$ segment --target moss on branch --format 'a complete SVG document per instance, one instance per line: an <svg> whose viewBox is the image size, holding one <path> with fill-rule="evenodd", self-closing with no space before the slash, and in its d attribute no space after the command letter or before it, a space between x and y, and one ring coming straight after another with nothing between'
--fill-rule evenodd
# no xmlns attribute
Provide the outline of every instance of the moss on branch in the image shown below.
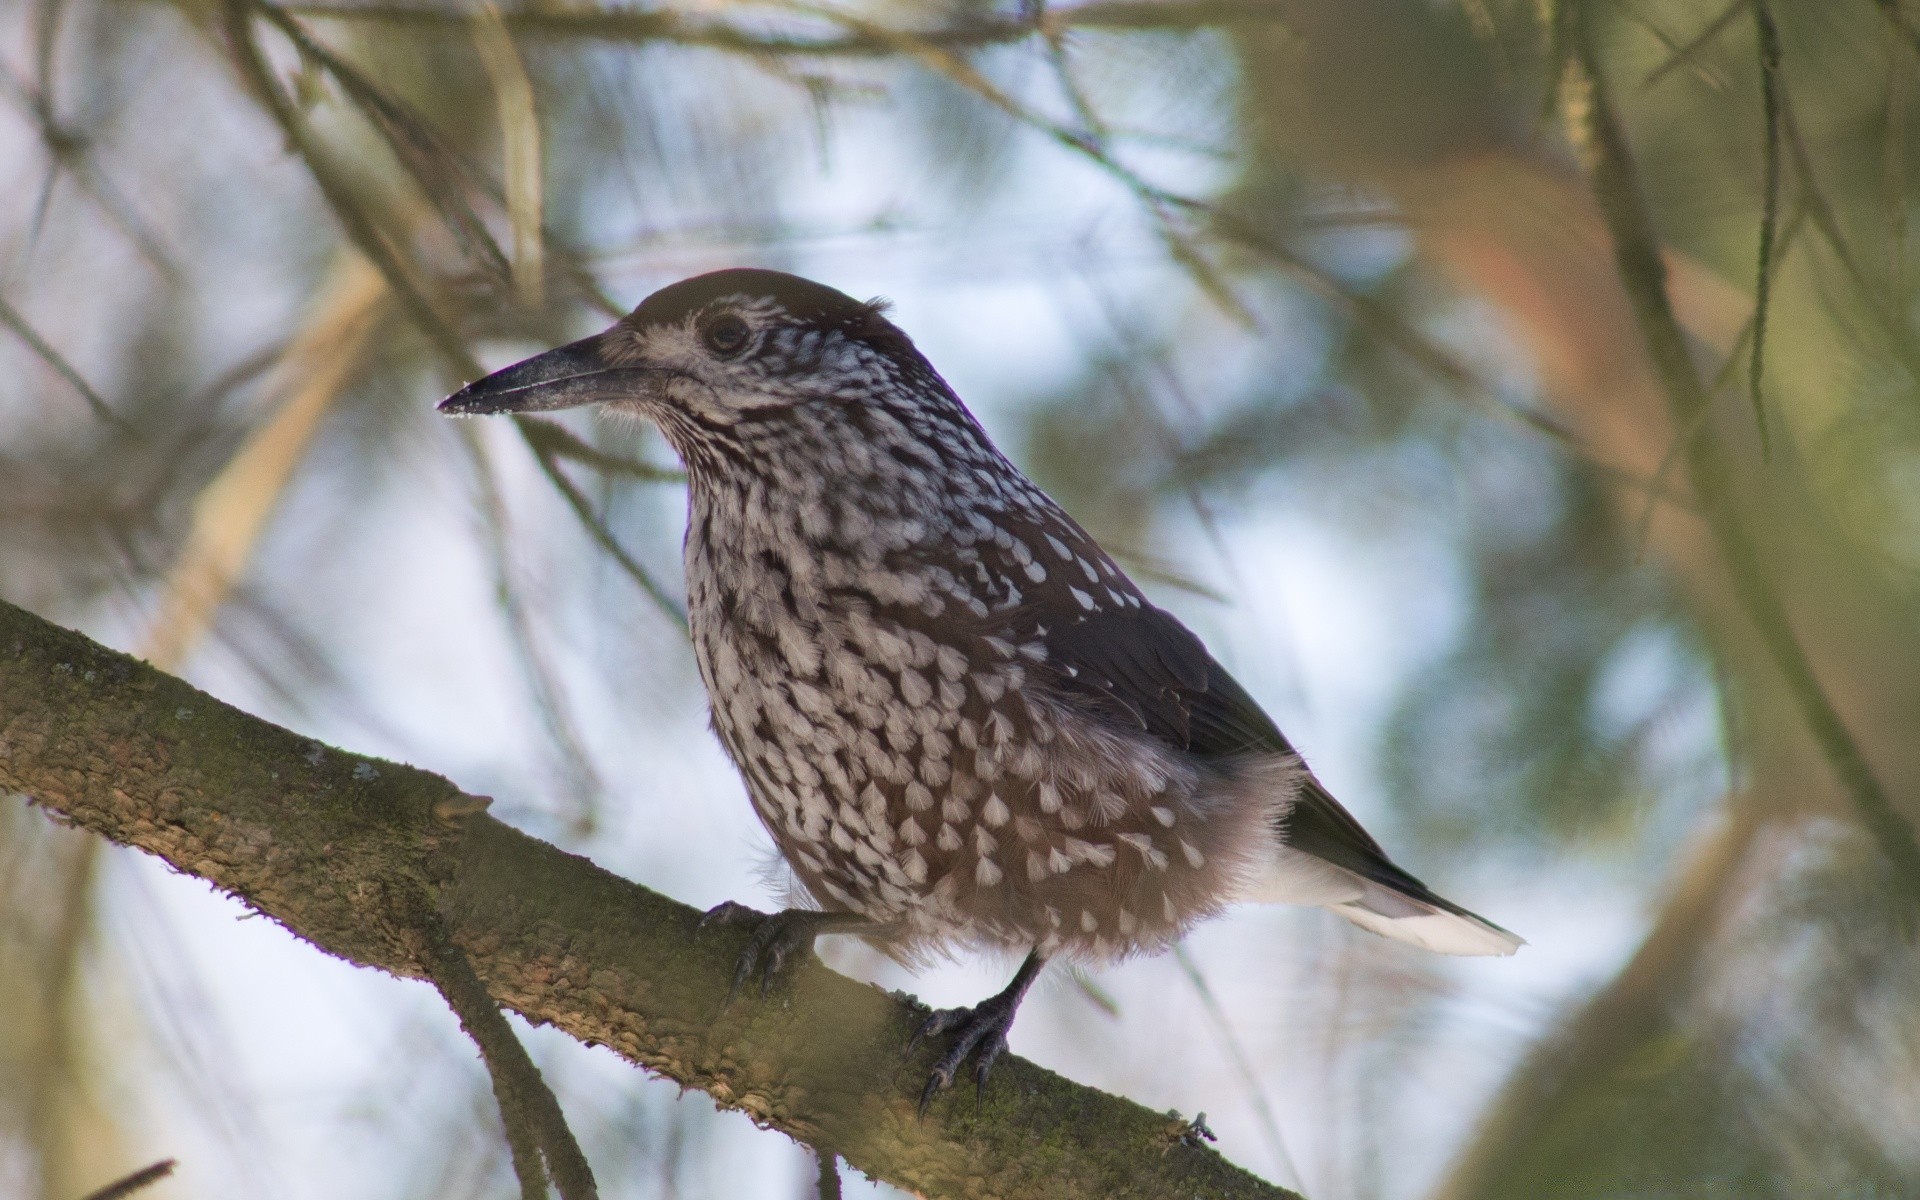
<svg viewBox="0 0 1920 1200"><path fill-rule="evenodd" d="M162 858L177 870L205 879L328 954L404 977L423 977L418 905L424 895L493 997L536 1023L549 1023L807 1143L828 1145L865 1174L932 1197L1234 1200L1291 1196L1180 1137L1183 1123L1010 1057L1002 1063L982 1102L960 1089L937 1101L925 1121L915 1120L914 1101L934 1048L903 1059L901 1049L926 1009L808 963L768 1001L743 1002L718 1019L734 958L750 931L735 926L695 934L700 913L482 815L452 816L481 805L445 779L409 766L345 753L247 714L127 656L0 601L0 789L22 793L62 820Z"/></svg>

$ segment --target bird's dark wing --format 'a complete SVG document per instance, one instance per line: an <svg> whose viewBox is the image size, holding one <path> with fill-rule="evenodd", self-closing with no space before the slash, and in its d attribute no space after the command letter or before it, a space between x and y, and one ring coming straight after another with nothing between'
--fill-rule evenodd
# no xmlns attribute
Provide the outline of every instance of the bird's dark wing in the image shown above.
<svg viewBox="0 0 1920 1200"><path fill-rule="evenodd" d="M1049 688L1109 718L1128 723L1176 747L1207 758L1256 752L1293 753L1292 747L1264 711L1209 653L1196 635L1169 614L1143 602L1137 607L1108 608L1089 613L1055 613L1034 617L1021 637L1044 645L1048 657L1041 669Z"/></svg>
<svg viewBox="0 0 1920 1200"><path fill-rule="evenodd" d="M1118 727L1134 729L1204 760L1295 754L1294 748L1246 690L1212 657L1198 637L1170 614L1153 606L1083 529L1058 510L1029 516L1030 524L1003 516L1012 539L980 543L970 566L984 592L1008 602L976 628L980 634L1043 652L1030 658L1036 683L1064 702ZM1291 847L1412 895L1429 896L1427 889L1391 861L1358 821L1309 774L1284 818L1284 840Z"/></svg>
<svg viewBox="0 0 1920 1200"><path fill-rule="evenodd" d="M1043 644L1048 655L1041 669L1047 688L1083 708L1118 723L1129 724L1163 741L1202 758L1222 758L1262 753L1293 754L1293 747L1252 697L1208 652L1200 639L1171 615L1142 601L1139 605L1070 614L1057 609L1027 616L1020 637ZM1379 844L1311 774L1284 820L1287 845L1412 895L1431 896L1422 883L1391 862Z"/></svg>

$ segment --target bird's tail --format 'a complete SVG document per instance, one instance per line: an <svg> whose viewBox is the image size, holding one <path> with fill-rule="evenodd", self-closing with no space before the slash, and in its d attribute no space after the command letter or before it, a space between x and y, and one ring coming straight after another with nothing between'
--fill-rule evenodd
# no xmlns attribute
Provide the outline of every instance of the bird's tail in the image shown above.
<svg viewBox="0 0 1920 1200"><path fill-rule="evenodd" d="M1371 932L1448 955L1513 955L1524 939L1443 898L1395 864L1351 816L1309 774L1279 819L1280 849L1266 872L1252 884L1250 900L1324 907Z"/></svg>
<svg viewBox="0 0 1920 1200"><path fill-rule="evenodd" d="M1325 907L1366 930L1443 954L1477 956L1513 954L1524 943L1524 939L1435 894L1408 875L1404 883L1370 878L1298 850L1282 847L1276 863L1253 888L1250 900Z"/></svg>

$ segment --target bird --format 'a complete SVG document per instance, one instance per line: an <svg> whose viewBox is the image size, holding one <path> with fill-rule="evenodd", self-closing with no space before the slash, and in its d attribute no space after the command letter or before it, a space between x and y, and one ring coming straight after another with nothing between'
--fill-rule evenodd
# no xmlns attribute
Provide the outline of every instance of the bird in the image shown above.
<svg viewBox="0 0 1920 1200"><path fill-rule="evenodd" d="M798 905L767 917L730 902L710 912L712 921L758 920L734 974L735 993L758 972L762 989L822 933L856 934L902 960L968 951L1025 955L1007 988L973 1006L932 1011L910 1040L946 1039L918 1097L921 1113L969 1062L983 1091L1025 994L1049 961L1100 964L1167 949L1191 927L1240 902L1322 906L1366 930L1447 955L1512 955L1523 939L1438 895L1396 863L1316 777L1274 722L1185 625L1154 603L1066 511L1013 464L878 299L866 302L797 275L733 267L663 286L611 328L487 375L440 402L448 415L527 414L590 405L651 420L686 467L688 514L683 550L689 630L717 736L798 886Z"/></svg>

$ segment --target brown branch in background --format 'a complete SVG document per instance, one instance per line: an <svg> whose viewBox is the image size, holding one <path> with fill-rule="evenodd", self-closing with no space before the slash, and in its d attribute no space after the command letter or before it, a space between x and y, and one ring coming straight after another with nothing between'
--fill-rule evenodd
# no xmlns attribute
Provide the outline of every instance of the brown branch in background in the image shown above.
<svg viewBox="0 0 1920 1200"><path fill-rule="evenodd" d="M1553 1184L1542 1173L1567 1160L1556 1156L1563 1143L1555 1135L1562 1124L1586 1120L1594 1088L1607 1086L1635 1048L1656 1039L1690 989L1701 963L1701 950L1740 892L1738 884L1765 824L1753 797L1729 799L1730 812L1690 847L1648 934L1622 970L1534 1048L1478 1120L1470 1138L1430 1200L1483 1200L1488 1197L1532 1197L1548 1194Z"/></svg>
<svg viewBox="0 0 1920 1200"><path fill-rule="evenodd" d="M453 325L438 312L379 230L378 225L337 176L308 133L295 108L274 83L251 32L248 14L253 9L279 14L260 0L228 0L225 12L228 42L254 93L302 159L348 237L379 270L415 325L424 333L453 377L471 381L484 373ZM644 568L620 546L586 500L552 461L551 451L544 451L525 419L517 418L515 424L539 461L544 475L553 483L594 540L608 551L644 592L684 629L686 616Z"/></svg>
<svg viewBox="0 0 1920 1200"><path fill-rule="evenodd" d="M465 953L450 940L440 919L422 901L418 913L426 970L465 1030L479 1048L493 1083L524 1200L545 1200L548 1174L563 1200L597 1200L597 1188L591 1169L565 1120L557 1099L478 976Z"/></svg>
<svg viewBox="0 0 1920 1200"><path fill-rule="evenodd" d="M1770 442L1763 398L1763 368L1772 277L1771 268L1778 217L1780 124L1777 82L1781 66L1781 45L1768 0L1751 0L1754 11L1760 63L1760 78L1764 125L1763 156L1762 210L1757 255L1755 301L1752 322L1748 384L1761 447L1762 461L1770 461Z"/></svg>
<svg viewBox="0 0 1920 1200"><path fill-rule="evenodd" d="M1901 0L1875 0L1876 4L1886 17L1892 28L1906 40L1917 55L1920 55L1920 28L1903 9Z"/></svg>
<svg viewBox="0 0 1920 1200"><path fill-rule="evenodd" d="M997 1195L1005 1200L1287 1200L1290 1194L1181 1139L1185 1124L1007 1056L983 1097L943 1100L918 1120L915 1087L935 1049L902 1059L902 1049L928 1010L835 974L809 957L769 1002L748 1001L716 1020L749 929L698 930L702 914L480 815L444 820L479 803L436 775L335 750L239 711L175 678L0 602L0 792L20 792L65 821L148 852L212 884L330 954L403 977L423 978L418 907L424 896L495 1001L692 1088L808 1145L828 1145L865 1174L927 1196Z"/></svg>
<svg viewBox="0 0 1920 1200"><path fill-rule="evenodd" d="M82 1200L122 1200L170 1176L176 1167L176 1160L166 1159L152 1164L86 1195Z"/></svg>
<svg viewBox="0 0 1920 1200"><path fill-rule="evenodd" d="M1897 870L1899 881L1912 899L1920 900L1920 850L1908 821L1895 810L1871 766L1818 679L1737 507L1729 465L1718 443L1705 427L1687 442L1685 457L1692 489L1704 511L1739 604L1756 629L1803 720L1853 802L1864 825ZM1641 194L1633 159L1613 107L1591 33L1577 15L1575 59L1587 91L1584 128L1574 131L1591 159L1592 189L1611 236L1620 278L1678 429L1692 427L1709 404L1666 290L1666 269Z"/></svg>
<svg viewBox="0 0 1920 1200"><path fill-rule="evenodd" d="M1631 542L1635 563L1643 562L1651 539L1652 526L1659 502L1664 499L1698 515L1699 508L1667 491L1667 483L1679 463L1690 440L1698 435L1710 412L1702 409L1692 426L1677 432L1655 471L1646 501L1635 521ZM1732 379L1743 351L1748 351L1756 330L1757 307L1744 322L1720 369L1706 388L1708 397L1718 396ZM1781 230L1769 260L1766 281L1777 275L1806 219L1808 209L1802 203Z"/></svg>
<svg viewBox="0 0 1920 1200"><path fill-rule="evenodd" d="M278 406L252 433L196 498L189 532L168 575L162 605L143 642L142 656L167 670L178 667L201 639L244 572L273 513L325 417L362 363L365 345L389 294L382 278L362 257L348 253L336 266L314 309L274 367Z"/></svg>
<svg viewBox="0 0 1920 1200"><path fill-rule="evenodd" d="M95 838L76 843L60 838L50 856L43 849L36 866L44 875L38 891L51 899L49 911L57 915L42 941L42 951L29 960L34 977L13 981L13 993L23 999L14 1029L27 1035L17 1058L20 1091L26 1107L24 1127L39 1162L43 1186L57 1188L84 1169L84 1147L108 1129L84 1123L73 1099L83 1091L87 1060L83 1045L86 951L98 912L100 865L107 847ZM24 1019L34 1009L41 1015L37 1022Z"/></svg>
<svg viewBox="0 0 1920 1200"><path fill-rule="evenodd" d="M545 305L542 165L539 124L533 87L511 32L506 28L499 7L490 0L483 0L474 21L474 44L495 92L497 117L502 133L506 205L513 238L511 264L514 289L519 303L533 310Z"/></svg>
<svg viewBox="0 0 1920 1200"><path fill-rule="evenodd" d="M762 56L883 58L899 51L894 38L856 31L830 36L769 32L671 10L615 7L604 9L528 8L502 14L507 27L517 37L586 40L635 44L662 42ZM905 34L924 44L946 50L970 50L1022 42L1047 28L1056 30L1185 31L1253 23L1281 23L1284 18L1280 6L1268 0L1099 0L1047 11L1041 18L979 19ZM464 35L470 30L472 17L465 12L419 6L297 3L280 6L291 15Z"/></svg>

